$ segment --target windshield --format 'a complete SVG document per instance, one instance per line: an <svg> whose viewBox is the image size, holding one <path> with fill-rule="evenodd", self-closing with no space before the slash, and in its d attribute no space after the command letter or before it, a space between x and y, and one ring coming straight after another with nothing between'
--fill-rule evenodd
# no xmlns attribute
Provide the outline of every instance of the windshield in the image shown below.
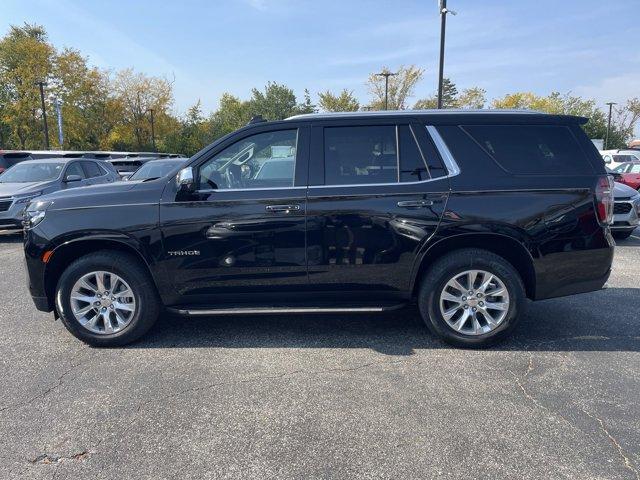
<svg viewBox="0 0 640 480"><path fill-rule="evenodd" d="M172 171L179 163L174 161L168 162L147 162L136 171L130 178L130 180L143 180L151 178L158 178L163 177Z"/></svg>
<svg viewBox="0 0 640 480"><path fill-rule="evenodd" d="M628 162L638 160L636 159L638 158L633 155L629 154L630 155L613 155L613 160L618 163L623 162Z"/></svg>
<svg viewBox="0 0 640 480"><path fill-rule="evenodd" d="M53 180L59 177L64 167L64 163L60 163L48 162L44 163L30 162L22 162L10 168L0 175L0 183L21 183L40 182Z"/></svg>

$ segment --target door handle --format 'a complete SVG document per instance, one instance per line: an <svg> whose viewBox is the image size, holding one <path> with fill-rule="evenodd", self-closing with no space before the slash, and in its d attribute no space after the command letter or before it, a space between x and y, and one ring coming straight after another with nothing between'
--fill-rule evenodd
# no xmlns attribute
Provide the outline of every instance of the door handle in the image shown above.
<svg viewBox="0 0 640 480"><path fill-rule="evenodd" d="M397 202L397 206L403 208L422 208L434 205L432 200L421 200L419 201L401 201Z"/></svg>
<svg viewBox="0 0 640 480"><path fill-rule="evenodd" d="M285 213L287 214L293 211L299 211L300 209L300 205L296 204L292 204L294 205L268 205L264 208L269 212L276 213Z"/></svg>

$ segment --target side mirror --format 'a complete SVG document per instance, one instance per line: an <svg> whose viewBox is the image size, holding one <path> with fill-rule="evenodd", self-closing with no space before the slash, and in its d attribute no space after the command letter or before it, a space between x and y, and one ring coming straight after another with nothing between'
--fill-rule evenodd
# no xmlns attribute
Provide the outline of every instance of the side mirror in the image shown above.
<svg viewBox="0 0 640 480"><path fill-rule="evenodd" d="M195 188L194 173L193 168L187 167L180 170L177 175L176 180L179 191L184 192L195 192Z"/></svg>
<svg viewBox="0 0 640 480"><path fill-rule="evenodd" d="M69 175L65 178L65 182L69 183L78 182L82 180L82 177L79 175L75 175L71 174L73 175Z"/></svg>

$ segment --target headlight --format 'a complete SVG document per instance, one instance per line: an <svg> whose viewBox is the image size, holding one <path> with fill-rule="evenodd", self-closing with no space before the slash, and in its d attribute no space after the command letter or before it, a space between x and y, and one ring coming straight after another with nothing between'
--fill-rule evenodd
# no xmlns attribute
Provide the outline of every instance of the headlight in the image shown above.
<svg viewBox="0 0 640 480"><path fill-rule="evenodd" d="M28 203L33 199L38 196L42 195L43 191L39 191L22 196L18 197L13 197L16 199L13 201L17 204L23 204Z"/></svg>
<svg viewBox="0 0 640 480"><path fill-rule="evenodd" d="M27 229L33 228L44 220L46 211L53 202L49 201L37 201L29 203L24 213L23 226Z"/></svg>

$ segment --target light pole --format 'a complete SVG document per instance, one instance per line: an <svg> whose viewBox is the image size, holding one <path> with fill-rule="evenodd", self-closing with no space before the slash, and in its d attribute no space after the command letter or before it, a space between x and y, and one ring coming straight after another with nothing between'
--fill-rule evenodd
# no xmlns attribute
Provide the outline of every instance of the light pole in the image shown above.
<svg viewBox="0 0 640 480"><path fill-rule="evenodd" d="M58 134L58 138L60 147L62 150L64 139L63 132L62 117L61 104L60 100L54 96L53 101L56 111L57 118Z"/></svg>
<svg viewBox="0 0 640 480"><path fill-rule="evenodd" d="M385 79L385 110L388 110L388 80L390 76L395 76L399 74L397 73L392 73L387 71L383 71L383 72L374 74L377 76L383 76Z"/></svg>
<svg viewBox="0 0 640 480"><path fill-rule="evenodd" d="M439 0L439 8L441 19L440 51L439 66L438 94L437 99L437 108L442 110L443 78L444 63L445 41L446 17L447 13L450 13L455 16L457 12L447 9L447 0Z"/></svg>
<svg viewBox="0 0 640 480"><path fill-rule="evenodd" d="M609 143L609 137L611 124L612 110L613 105L617 105L616 104L615 102L608 102L605 104L609 106L608 119L606 134L605 138L604 147L605 151L608 147Z"/></svg>
<svg viewBox="0 0 640 480"><path fill-rule="evenodd" d="M50 149L49 143L48 128L46 114L46 109L44 95L44 87L47 83L43 81L39 81L35 83L39 86L41 101L42 112L44 129L45 147L45 151Z"/></svg>
<svg viewBox="0 0 640 480"><path fill-rule="evenodd" d="M156 146L155 140L154 121L154 111L153 109L149 109L150 115L151 125L152 143L153 147L153 151L155 152L157 151Z"/></svg>

